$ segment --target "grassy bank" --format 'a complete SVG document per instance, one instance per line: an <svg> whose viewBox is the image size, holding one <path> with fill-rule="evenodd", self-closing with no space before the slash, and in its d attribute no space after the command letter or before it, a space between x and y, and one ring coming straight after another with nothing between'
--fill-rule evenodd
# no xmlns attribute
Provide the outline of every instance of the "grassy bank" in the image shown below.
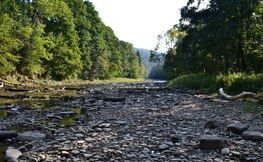
<svg viewBox="0 0 263 162"><path fill-rule="evenodd" d="M203 74L194 74L184 75L176 78L170 81L170 85L173 87L177 87L193 89L198 90L202 92L208 92L213 93L217 92L219 88L224 88L225 91L230 94L235 94L239 93L243 91L248 91L258 93L259 95L263 95L263 74L248 74L240 73L226 74L214 75L202 73Z"/></svg>
<svg viewBox="0 0 263 162"><path fill-rule="evenodd" d="M90 84L105 83L120 83L137 82L141 82L145 80L142 78L135 79L129 78L113 78L105 80L93 80L95 81L83 80L75 79L59 81L52 80L30 79L26 79L20 80L16 78L6 77L3 79L0 78L0 83L4 82L3 83L8 86L23 86L36 87L45 85L46 86L56 86L67 85L72 86L77 85L75 86L82 85Z"/></svg>

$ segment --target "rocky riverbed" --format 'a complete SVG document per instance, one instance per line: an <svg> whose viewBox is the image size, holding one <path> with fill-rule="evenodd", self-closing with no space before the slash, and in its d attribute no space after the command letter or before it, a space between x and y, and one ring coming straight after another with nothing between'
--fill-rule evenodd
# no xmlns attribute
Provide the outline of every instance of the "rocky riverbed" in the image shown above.
<svg viewBox="0 0 263 162"><path fill-rule="evenodd" d="M2 153L1 160L28 162L60 162L64 161L73 162L85 161L140 162L149 162L154 161L158 162L183 161L231 162L240 161L263 162L263 113L250 113L244 110L246 103L241 101L233 102L190 91L166 88L166 82L146 82L148 83L100 84L95 86L76 89L78 95L71 97L60 97L44 99L42 100L50 103L41 108L33 108L26 104L8 104L1 106L2 115L0 115L0 145ZM262 104L257 108L262 110Z"/></svg>

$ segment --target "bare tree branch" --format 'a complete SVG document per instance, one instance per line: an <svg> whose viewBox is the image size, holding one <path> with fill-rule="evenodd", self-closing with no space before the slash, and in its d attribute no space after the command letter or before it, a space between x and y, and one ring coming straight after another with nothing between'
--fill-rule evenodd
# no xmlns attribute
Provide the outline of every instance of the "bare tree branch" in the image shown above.
<svg viewBox="0 0 263 162"><path fill-rule="evenodd" d="M245 92L245 91L239 94L234 96L228 95L223 91L223 88L220 88L219 90L219 94L226 98L226 99L233 100L237 100L237 99L250 97L256 99L260 101L263 101L263 97L256 94L257 93L249 92Z"/></svg>

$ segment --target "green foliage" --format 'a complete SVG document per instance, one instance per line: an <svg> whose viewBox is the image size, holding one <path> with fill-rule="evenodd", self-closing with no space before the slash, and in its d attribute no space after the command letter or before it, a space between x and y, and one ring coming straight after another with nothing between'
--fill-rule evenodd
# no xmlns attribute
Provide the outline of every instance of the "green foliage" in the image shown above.
<svg viewBox="0 0 263 162"><path fill-rule="evenodd" d="M262 23L263 19L263 2L260 0L245 0L241 1L231 0L227 1L215 0L209 0L207 7L201 8L199 5L199 0L189 0L187 5L181 9L181 18L180 23L173 28L167 31L164 38L168 44L164 66L165 71L172 77L184 74L205 72L206 73L220 73L237 72L258 73L262 72L263 62L263 54L262 50L263 38L263 27Z"/></svg>
<svg viewBox="0 0 263 162"><path fill-rule="evenodd" d="M0 60L0 76L2 76L15 71L15 62L16 64L19 60L19 56L15 54L21 47L22 43L16 37L14 32L13 32L17 25L15 21L6 14L0 14Z"/></svg>
<svg viewBox="0 0 263 162"><path fill-rule="evenodd" d="M111 28L105 25L101 20L98 13L91 2L87 1L77 0L68 1L64 0L52 0L48 1L44 0L30 1L2 0L0 3L0 74L1 77L15 76L23 78L42 78L60 80L77 78L93 80L94 79L106 79L114 77L129 77L134 78L143 77L144 73L144 68L138 56L133 51L133 47L128 43L119 40L115 35Z"/></svg>
<svg viewBox="0 0 263 162"><path fill-rule="evenodd" d="M164 76L165 73L162 67L163 66L154 65L151 69L150 74L149 72L148 78L153 79L166 79L165 74Z"/></svg>
<svg viewBox="0 0 263 162"><path fill-rule="evenodd" d="M250 74L238 73L234 73L232 74L218 75L216 79L217 84L221 86L222 87L226 87L229 92L239 92L246 91L259 92L257 93L263 92L263 74Z"/></svg>
<svg viewBox="0 0 263 162"><path fill-rule="evenodd" d="M54 47L51 51L54 55L53 54L53 58L50 62L49 60L48 66L47 68L51 75L53 79L60 80L75 77L81 68L82 65L80 59L80 52L79 52L77 47L76 46L76 51L69 46L68 41L67 39L66 41L62 34L58 35L53 37L53 42L55 45L55 49Z"/></svg>
<svg viewBox="0 0 263 162"><path fill-rule="evenodd" d="M216 81L216 77L217 76L208 74L202 73L200 74L193 74L183 75L178 77L173 80L171 80L169 84L174 87L179 87L193 89L199 90L207 92L212 92L216 91L218 86Z"/></svg>
<svg viewBox="0 0 263 162"><path fill-rule="evenodd" d="M207 92L217 92L219 88L224 88L226 92L230 93L231 94L241 93L243 91L251 91L260 94L263 92L263 75L262 73L258 74L247 74L243 73L223 74L218 75L212 74L202 73L200 74L193 74L183 75L174 79L170 83L171 86L188 88L193 89L199 90Z"/></svg>
<svg viewBox="0 0 263 162"><path fill-rule="evenodd" d="M37 23L34 28L34 29L30 27L24 27L24 29L29 29L27 30L29 31L24 33L28 33L26 41L24 44L23 48L18 52L21 56L21 58L19 64L17 67L19 69L18 71L22 74L24 74L33 77L37 75L41 76L45 71L43 64L43 60L50 60L52 59L52 55L53 54L49 53L48 48L45 47L48 46L54 46L53 43L48 40L44 35L44 28L45 26L41 23Z"/></svg>

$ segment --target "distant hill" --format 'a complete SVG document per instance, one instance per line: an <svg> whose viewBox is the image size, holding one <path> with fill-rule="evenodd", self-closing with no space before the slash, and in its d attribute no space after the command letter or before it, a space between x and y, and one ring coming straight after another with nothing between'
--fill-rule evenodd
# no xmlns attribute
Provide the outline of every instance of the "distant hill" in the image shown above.
<svg viewBox="0 0 263 162"><path fill-rule="evenodd" d="M138 48L134 48L135 52L139 51L139 53L144 64L146 71L147 75L147 77L150 72L153 66L157 64L149 61L150 57L150 50L146 49Z"/></svg>
<svg viewBox="0 0 263 162"><path fill-rule="evenodd" d="M146 78L151 79L165 79L164 72L162 68L162 66L161 66L156 63L150 62L150 52L151 50L139 48L134 48L135 52L139 51L140 56L144 64L146 71Z"/></svg>

